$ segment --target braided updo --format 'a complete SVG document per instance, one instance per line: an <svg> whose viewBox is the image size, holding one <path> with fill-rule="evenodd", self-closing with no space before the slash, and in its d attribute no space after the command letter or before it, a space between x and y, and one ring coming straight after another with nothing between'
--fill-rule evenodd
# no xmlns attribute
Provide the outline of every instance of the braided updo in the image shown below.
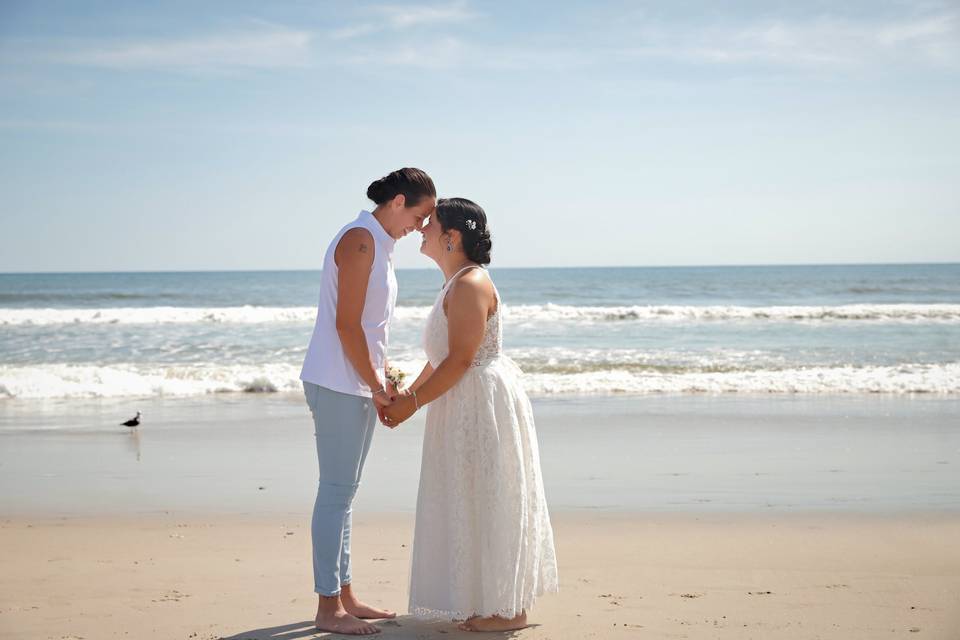
<svg viewBox="0 0 960 640"><path fill-rule="evenodd" d="M478 264L485 265L489 264L491 260L492 241L485 212L480 206L469 200L462 198L446 198L438 200L435 215L444 232L455 229L461 233L463 249L468 259Z"/></svg>

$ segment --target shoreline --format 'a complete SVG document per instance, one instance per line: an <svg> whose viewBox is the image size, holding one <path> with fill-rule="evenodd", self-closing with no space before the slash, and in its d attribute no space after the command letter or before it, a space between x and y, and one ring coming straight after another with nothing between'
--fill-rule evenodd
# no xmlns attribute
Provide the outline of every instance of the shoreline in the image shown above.
<svg viewBox="0 0 960 640"><path fill-rule="evenodd" d="M816 393L799 391L757 391L743 390L721 391L656 391L642 392L613 390L607 391L554 394L527 392L532 401L581 403L587 401L628 401L648 399L690 400L701 399L731 399L780 401L791 400L860 400L867 401L888 399L960 401L960 393L937 391L872 392L852 391L825 391ZM33 397L27 396L0 396L0 412L5 407L15 409L43 409L45 405L72 404L109 404L126 405L130 403L159 401L168 402L210 401L248 399L252 401L272 399L301 402L303 389L284 389L268 390L258 388L249 390L237 390L227 389L211 392L191 394L152 394L113 396L106 395Z"/></svg>
<svg viewBox="0 0 960 640"><path fill-rule="evenodd" d="M552 509L606 512L887 512L960 511L960 429L960 398L808 398L789 396L756 398L684 397L533 399L547 499ZM136 404L116 401L43 403L13 408L0 403L0 484L18 489L0 494L0 513L55 513L75 514L178 511L228 513L248 512L297 513L313 503L316 479L316 456L312 422L301 396L161 399ZM413 512L416 500L424 420L422 413L395 430L378 427L357 498L356 509L374 512ZM143 425L132 432L116 424L139 408L145 412Z"/></svg>

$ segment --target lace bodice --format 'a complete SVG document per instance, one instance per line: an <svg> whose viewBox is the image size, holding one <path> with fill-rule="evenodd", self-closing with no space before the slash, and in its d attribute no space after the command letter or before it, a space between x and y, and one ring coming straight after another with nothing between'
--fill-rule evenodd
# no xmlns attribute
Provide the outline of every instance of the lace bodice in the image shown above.
<svg viewBox="0 0 960 640"><path fill-rule="evenodd" d="M448 330L447 318L443 308L443 302L451 286L458 276L471 268L481 268L471 266L460 270L447 281L442 288L427 319L424 334L424 349L431 365L436 368L449 354ZM494 286L497 304L494 312L487 320L483 339L473 361L473 366L481 366L487 364L502 353L502 302Z"/></svg>

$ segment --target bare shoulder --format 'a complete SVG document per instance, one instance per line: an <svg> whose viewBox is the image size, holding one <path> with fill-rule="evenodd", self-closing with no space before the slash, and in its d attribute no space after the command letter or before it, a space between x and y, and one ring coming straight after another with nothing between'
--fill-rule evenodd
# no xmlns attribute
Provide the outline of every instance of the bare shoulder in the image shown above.
<svg viewBox="0 0 960 640"><path fill-rule="evenodd" d="M484 269L471 269L456 280L451 287L450 294L450 298L458 300L473 300L488 303L492 302L494 298L494 288L491 279Z"/></svg>
<svg viewBox="0 0 960 640"><path fill-rule="evenodd" d="M340 266L343 261L352 264L372 264L375 251L373 236L369 230L359 227L354 227L345 232L338 243L335 253L336 263Z"/></svg>
<svg viewBox="0 0 960 640"><path fill-rule="evenodd" d="M338 244L338 249L357 249L362 245L366 244L368 249L372 249L373 242L373 236L369 230L361 227L354 227L345 232Z"/></svg>

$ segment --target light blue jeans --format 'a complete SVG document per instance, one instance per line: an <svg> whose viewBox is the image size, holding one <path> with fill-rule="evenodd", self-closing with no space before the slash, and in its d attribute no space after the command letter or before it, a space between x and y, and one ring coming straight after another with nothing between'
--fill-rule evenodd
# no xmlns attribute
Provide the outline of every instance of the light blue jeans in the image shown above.
<svg viewBox="0 0 960 640"><path fill-rule="evenodd" d="M312 539L315 592L325 596L339 595L342 586L351 583L350 540L352 513L352 502L358 487L364 463L371 444L377 416L376 409L372 399L333 391L309 382L303 382L305 397L314 419L319 472L319 482L312 519Z"/></svg>

